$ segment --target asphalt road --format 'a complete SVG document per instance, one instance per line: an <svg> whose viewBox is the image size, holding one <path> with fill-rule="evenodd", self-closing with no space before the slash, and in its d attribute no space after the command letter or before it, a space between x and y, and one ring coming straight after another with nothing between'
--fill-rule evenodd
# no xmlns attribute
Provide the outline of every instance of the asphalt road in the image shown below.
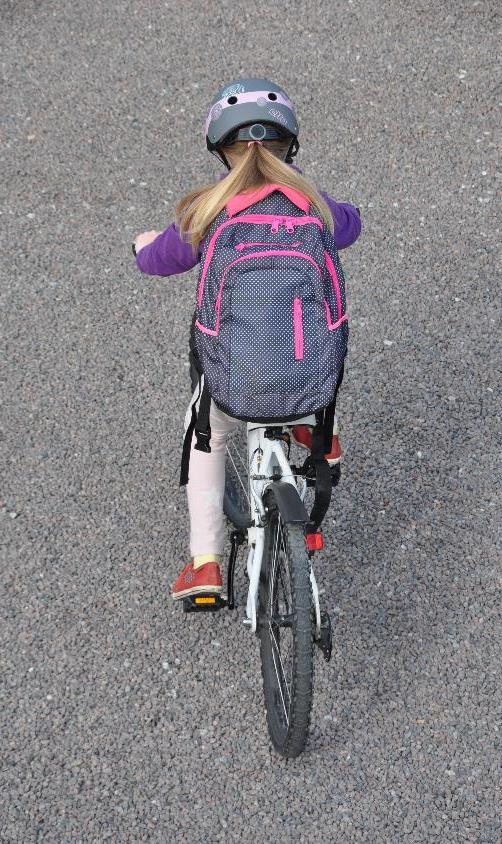
<svg viewBox="0 0 502 844"><path fill-rule="evenodd" d="M5 0L2 6L2 282L1 605L2 611L0 840L4 842L404 842L474 842L500 844L501 827L500 534L499 398L500 350L500 221L496 218L499 19L496 2L300 2L280 3L180 2ZM177 488L182 422L189 394L186 348L196 275L155 279L137 274L129 248L133 233L169 224L175 199L191 186L213 178L220 170L203 146L202 127L208 103L220 85L240 73L270 76L284 85L299 108L302 148L297 161L317 184L361 208L365 234L342 258L349 278L352 352L340 404L345 460L344 475L326 524L326 552L316 558L317 577L335 622L334 658L328 666L317 657L315 706L308 750L290 763L275 756L267 739L257 643L241 624L242 612L185 618L169 596L169 585L188 559L185 492Z"/></svg>

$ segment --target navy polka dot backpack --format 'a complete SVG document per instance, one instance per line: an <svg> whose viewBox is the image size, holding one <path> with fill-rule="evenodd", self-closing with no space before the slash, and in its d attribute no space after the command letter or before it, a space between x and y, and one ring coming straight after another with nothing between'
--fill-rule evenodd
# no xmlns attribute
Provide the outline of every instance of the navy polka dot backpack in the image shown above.
<svg viewBox="0 0 502 844"><path fill-rule="evenodd" d="M211 224L202 253L192 338L192 361L204 376L198 409L192 407L192 423L185 439L181 484L187 483L189 449L194 428L199 450L210 451L209 407L211 398L225 413L245 421L268 422L290 422L314 413L324 433L326 446L330 445L336 396L342 377L348 337L344 276L332 235L317 211L311 207L308 199L290 187L268 185L250 194L234 196Z"/></svg>

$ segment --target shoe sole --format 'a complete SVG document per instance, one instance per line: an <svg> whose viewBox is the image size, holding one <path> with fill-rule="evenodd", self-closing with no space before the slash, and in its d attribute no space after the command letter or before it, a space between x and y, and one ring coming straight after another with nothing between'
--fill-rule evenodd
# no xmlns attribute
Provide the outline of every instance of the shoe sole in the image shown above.
<svg viewBox="0 0 502 844"><path fill-rule="evenodd" d="M224 586L208 585L192 588L187 589L180 592L170 594L174 601L186 597L189 595L204 594L222 594Z"/></svg>

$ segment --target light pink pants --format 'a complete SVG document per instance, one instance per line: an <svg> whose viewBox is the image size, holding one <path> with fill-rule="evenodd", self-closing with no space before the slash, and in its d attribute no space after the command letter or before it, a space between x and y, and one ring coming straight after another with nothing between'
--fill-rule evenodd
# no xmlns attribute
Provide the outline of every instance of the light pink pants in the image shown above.
<svg viewBox="0 0 502 844"><path fill-rule="evenodd" d="M226 441L228 434L242 423L224 413L211 400L210 415L211 437L211 453L206 453L193 449L197 439L193 433L189 469L189 480L187 486L187 493L190 521L190 549L192 557L222 555L226 533L225 522L223 511L223 500L225 476L225 461ZM192 403L197 400L199 389L197 385L186 413L184 427L186 431L191 419Z"/></svg>

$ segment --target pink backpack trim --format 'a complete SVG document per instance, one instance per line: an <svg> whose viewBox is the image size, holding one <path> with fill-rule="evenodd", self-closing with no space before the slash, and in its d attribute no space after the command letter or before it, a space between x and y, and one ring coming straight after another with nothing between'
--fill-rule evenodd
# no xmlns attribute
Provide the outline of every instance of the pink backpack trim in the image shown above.
<svg viewBox="0 0 502 844"><path fill-rule="evenodd" d="M226 205L226 211L229 216L233 216L248 207L265 198L276 190L282 192L294 204L305 213L309 212L310 204L308 199L302 194L292 188L281 185L273 184L268 184L252 192L240 194L231 198Z"/></svg>

